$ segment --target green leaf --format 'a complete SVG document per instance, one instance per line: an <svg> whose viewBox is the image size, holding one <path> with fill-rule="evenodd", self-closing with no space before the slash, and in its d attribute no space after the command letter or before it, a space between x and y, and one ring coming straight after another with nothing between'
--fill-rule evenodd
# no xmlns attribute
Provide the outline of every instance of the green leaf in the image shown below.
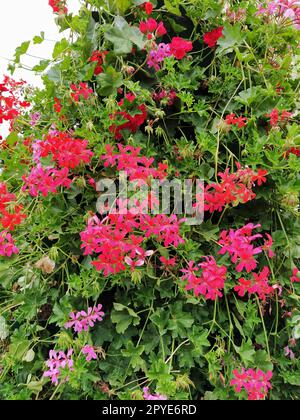
<svg viewBox="0 0 300 420"><path fill-rule="evenodd" d="M117 333L122 334L126 331L131 324L132 324L136 327L140 322L140 317L130 308L118 303L114 303L114 309L111 314L111 319L113 323L117 324L116 329Z"/></svg>
<svg viewBox="0 0 300 420"><path fill-rule="evenodd" d="M40 36L34 36L33 41L34 44L37 45L35 44L40 44L44 41L45 35L45 34L46 33L42 32L41 31Z"/></svg>
<svg viewBox="0 0 300 420"><path fill-rule="evenodd" d="M226 24L223 30L223 37L219 38L218 43L219 47L218 49L218 53L224 52L226 50L232 50L233 47L241 44L244 38L244 35L242 34L241 27L238 25L233 25Z"/></svg>
<svg viewBox="0 0 300 420"><path fill-rule="evenodd" d="M59 57L62 53L64 53L69 46L67 39L63 38L63 39L55 44L54 49L52 55L53 59L55 59Z"/></svg>
<svg viewBox="0 0 300 420"><path fill-rule="evenodd" d="M251 340L246 341L248 342L243 342L241 347L234 346L237 352L240 356L243 362L247 365L250 363L254 363L255 350L254 349Z"/></svg>
<svg viewBox="0 0 300 420"><path fill-rule="evenodd" d="M30 346L30 341L26 339L17 339L11 343L9 347L9 356L16 360L22 360L25 354L28 350Z"/></svg>
<svg viewBox="0 0 300 420"><path fill-rule="evenodd" d="M123 77L121 73L116 71L113 67L112 68L111 66L107 68L105 73L101 73L97 78L97 81L98 79L100 85L99 94L103 96L108 96L115 92L123 83Z"/></svg>
<svg viewBox="0 0 300 420"><path fill-rule="evenodd" d="M16 63L20 63L20 59L22 55L26 54L28 50L30 45L30 41L25 41L27 42L23 42L20 46L16 48L15 53L15 61Z"/></svg>
<svg viewBox="0 0 300 420"><path fill-rule="evenodd" d="M114 26L105 32L105 38L114 44L114 52L117 54L125 54L130 53L134 45L141 49L144 47L145 42L144 37L138 27L130 26L124 18L120 16L117 16L114 21Z"/></svg>

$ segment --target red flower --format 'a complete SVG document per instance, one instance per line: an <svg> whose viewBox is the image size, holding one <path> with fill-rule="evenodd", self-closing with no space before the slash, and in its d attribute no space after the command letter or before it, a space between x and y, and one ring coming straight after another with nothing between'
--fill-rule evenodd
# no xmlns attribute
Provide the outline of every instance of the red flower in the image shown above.
<svg viewBox="0 0 300 420"><path fill-rule="evenodd" d="M293 154L298 157L300 156L300 148L293 147L289 149L288 149L286 153L286 156L290 155L288 154Z"/></svg>
<svg viewBox="0 0 300 420"><path fill-rule="evenodd" d="M152 3L150 2L145 2L142 6L145 10L146 14L151 15L152 12L154 7Z"/></svg>
<svg viewBox="0 0 300 420"><path fill-rule="evenodd" d="M122 108L126 108L126 110L122 110L117 112L113 115L110 116L111 120L116 121L120 116L122 121L127 121L120 124L116 122L109 127L110 132L112 132L117 140L121 140L123 136L123 131L127 130L132 133L136 133L142 124L146 121L147 117L147 110L145 104L137 105L136 107L136 98L134 94L128 93L125 98L120 101L118 105ZM131 108L128 113L127 108ZM134 110L138 111L134 115Z"/></svg>
<svg viewBox="0 0 300 420"><path fill-rule="evenodd" d="M238 117L233 113L228 115L227 114L225 121L227 125L235 125L239 127L237 128L241 128L245 127L247 120L247 118L242 116Z"/></svg>
<svg viewBox="0 0 300 420"><path fill-rule="evenodd" d="M160 262L166 267L172 267L176 266L176 258L174 258L168 259L162 256L161 258L160 256Z"/></svg>
<svg viewBox="0 0 300 420"><path fill-rule="evenodd" d="M54 98L54 110L56 113L60 113L62 109L62 106L60 100L58 98Z"/></svg>
<svg viewBox="0 0 300 420"><path fill-rule="evenodd" d="M91 96L89 95L93 94L93 89L89 88L87 84L87 83L80 82L79 86L74 85L76 84L71 84L71 86L70 86L72 91L71 96L74 100L74 101L78 102L80 101L80 97L82 97L86 100Z"/></svg>
<svg viewBox="0 0 300 420"><path fill-rule="evenodd" d="M293 270L293 274L290 278L291 282L294 283L298 283L298 282L300 283L299 271L298 268L295 267Z"/></svg>
<svg viewBox="0 0 300 420"><path fill-rule="evenodd" d="M40 157L45 158L51 155L53 162L57 163L60 168L68 168L73 169L81 165L90 163L93 153L91 150L87 149L88 141L86 140L77 139L73 138L67 133L58 132L58 133L52 135L49 134L46 139L38 143L38 146Z"/></svg>
<svg viewBox="0 0 300 420"><path fill-rule="evenodd" d="M224 27L222 26L221 26L216 29L215 29L210 32L204 34L203 39L206 44L211 48L215 47L219 38L223 37L223 31Z"/></svg>
<svg viewBox="0 0 300 420"><path fill-rule="evenodd" d="M141 23L140 21L140 31L144 34L148 34L152 35L154 33L155 36L160 37L166 34L167 32L165 27L164 26L163 22L159 22L159 23L154 19L153 18L149 18L146 22L142 21Z"/></svg>
<svg viewBox="0 0 300 420"><path fill-rule="evenodd" d="M285 122L289 120L291 117L292 115L293 114L285 110L281 111L281 115L280 116L280 111L276 108L269 114L266 116L270 118L270 123L271 127L274 127L278 125L279 121L281 122Z"/></svg>
<svg viewBox="0 0 300 420"><path fill-rule="evenodd" d="M66 6L66 0L49 0L49 6L52 7L54 13L60 13L67 14L68 12L68 10Z"/></svg>
<svg viewBox="0 0 300 420"><path fill-rule="evenodd" d="M187 41L179 37L174 37L171 42L170 45L170 50L174 57L178 59L179 60L184 58L188 52L192 51L193 49L193 45L191 41Z"/></svg>
<svg viewBox="0 0 300 420"><path fill-rule="evenodd" d="M94 75L98 75L102 73L103 71L103 65L105 61L105 58L108 53L108 51L104 51L102 52L97 50L95 51L94 51L88 61L92 63L97 63L94 71Z"/></svg>

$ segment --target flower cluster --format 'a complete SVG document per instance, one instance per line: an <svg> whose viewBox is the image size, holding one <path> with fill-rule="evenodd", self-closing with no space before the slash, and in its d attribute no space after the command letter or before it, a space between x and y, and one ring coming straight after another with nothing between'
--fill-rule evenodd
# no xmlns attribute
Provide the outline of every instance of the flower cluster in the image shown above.
<svg viewBox="0 0 300 420"><path fill-rule="evenodd" d="M175 90L173 89L168 90L164 89L160 89L159 91L153 92L152 97L157 103L165 103L166 101L167 106L173 106L177 98L177 94Z"/></svg>
<svg viewBox="0 0 300 420"><path fill-rule="evenodd" d="M269 118L270 118L270 123L271 127L275 127L278 126L279 121L280 122L282 123L288 121L291 117L292 115L293 114L285 110L283 110L280 112L276 107L271 113L266 116Z"/></svg>
<svg viewBox="0 0 300 420"><path fill-rule="evenodd" d="M254 241L263 237L261 234L252 234L253 230L262 226L250 223L237 230L230 229L230 231L221 231L219 243L222 247L218 254L223 255L227 253L231 256L231 260L236 266L237 272L241 272L245 269L249 273L257 268L257 262L254 256L263 252L263 249L270 251L270 258L274 255L271 249L272 243L269 235L263 246L254 246Z"/></svg>
<svg viewBox="0 0 300 420"><path fill-rule="evenodd" d="M253 279L249 280L242 278L239 279L239 285L235 286L234 289L238 294L239 296L244 297L247 292L250 296L253 294L257 294L259 298L263 301L265 301L267 297L272 295L274 292L274 288L269 285L269 277L270 271L268 267L264 267L259 274L253 272Z"/></svg>
<svg viewBox="0 0 300 420"><path fill-rule="evenodd" d="M25 82L23 81L18 82L7 76L4 76L3 82L0 85L0 125L5 121L10 121L12 129L12 124L15 119L19 116L21 111L29 107L30 103L21 99L22 92Z"/></svg>
<svg viewBox="0 0 300 420"><path fill-rule="evenodd" d="M49 6L52 7L54 13L55 13L62 14L60 13L67 14L68 12L68 10L66 6L66 0L49 0Z"/></svg>
<svg viewBox="0 0 300 420"><path fill-rule="evenodd" d="M141 21L139 26L140 30L143 34L146 34L148 39L150 40L157 37L161 37L167 33L165 26L164 26L163 22L157 22L154 18L150 18L146 21Z"/></svg>
<svg viewBox="0 0 300 420"><path fill-rule="evenodd" d="M183 240L180 235L180 220L174 215L169 217L165 215L157 215L153 217L143 214L136 214L128 210L126 214L109 214L106 218L101 221L97 216L92 217L88 222L87 229L81 233L82 244L80 248L84 249L84 255L89 255L98 254L97 260L92 262L98 271L103 271L104 275L116 274L125 270L125 263L134 267L142 265L139 261L144 261L146 257L152 254L142 248L142 243L148 238L153 236L166 247L171 246L177 247ZM141 236L136 235L135 231L139 231Z"/></svg>
<svg viewBox="0 0 300 420"><path fill-rule="evenodd" d="M291 20L294 25L296 29L300 29L300 4L298 0L273 0L268 2L265 4L260 4L257 14L260 15L264 15L271 16L277 18L282 18L283 22L287 19Z"/></svg>
<svg viewBox="0 0 300 420"><path fill-rule="evenodd" d="M242 116L238 117L233 113L228 115L227 114L225 121L227 125L234 125L238 127L238 128L242 128L246 126L247 120L247 118Z"/></svg>
<svg viewBox="0 0 300 420"><path fill-rule="evenodd" d="M292 275L290 278L291 282L294 283L300 283L300 278L299 274L300 272L296 266L293 270Z"/></svg>
<svg viewBox="0 0 300 420"><path fill-rule="evenodd" d="M0 182L0 223L4 229L7 229L13 231L17 225L21 225L22 221L26 219L26 215L22 213L23 207L20 205L16 205L12 204L16 199L15 194L9 193L6 184Z"/></svg>
<svg viewBox="0 0 300 420"><path fill-rule="evenodd" d="M144 387L143 390L143 399L146 400L167 400L167 397L158 393L156 394L150 394L150 391L148 387Z"/></svg>
<svg viewBox="0 0 300 420"><path fill-rule="evenodd" d="M130 181L138 181L139 185L148 183L151 178L162 180L167 177L167 165L160 163L158 164L158 168L153 167L154 159L141 156L140 155L141 148L135 148L132 146L123 146L118 143L118 154L116 151L115 147L110 145L106 145L106 154L100 157L104 162L104 167L116 167L118 171L125 171Z"/></svg>
<svg viewBox="0 0 300 420"><path fill-rule="evenodd" d="M156 71L159 71L161 67L160 67L162 62L164 61L166 57L170 57L172 55L169 44L162 43L158 43L160 44L154 46L154 48L150 51L149 56L147 62L148 67L151 68L153 67Z"/></svg>
<svg viewBox="0 0 300 420"><path fill-rule="evenodd" d="M40 158L46 158L51 156L53 162L57 164L61 168L66 168L73 169L83 164L89 164L93 155L93 151L87 149L88 141L86 140L75 139L67 133L59 132L47 135L44 140L37 143L37 147Z"/></svg>
<svg viewBox="0 0 300 420"><path fill-rule="evenodd" d="M39 164L35 167L33 167L28 175L23 175L22 179L24 182L24 186L22 187L22 191L25 192L29 189L29 194L34 197L37 197L40 192L45 198L49 193L56 193L59 187L71 188L72 180L68 178L69 176L69 172L68 168L57 169L49 167L43 167Z"/></svg>
<svg viewBox="0 0 300 420"><path fill-rule="evenodd" d="M105 61L105 58L108 53L108 51L102 51L95 50L92 54L88 61L91 63L95 63L94 75L96 76L102 73L103 73L103 65Z"/></svg>
<svg viewBox="0 0 300 420"><path fill-rule="evenodd" d="M97 354L95 352L94 347L89 345L85 345L82 349L81 351L86 357L86 361L89 362L93 360L97 360Z"/></svg>
<svg viewBox="0 0 300 420"><path fill-rule="evenodd" d="M87 83L81 82L80 82L78 86L75 84L71 84L70 89L71 87L72 93L71 91L71 96L75 102L79 102L81 98L82 98L86 100L94 93L93 90L94 89L89 88Z"/></svg>
<svg viewBox="0 0 300 420"><path fill-rule="evenodd" d="M241 203L246 203L254 199L257 195L252 191L256 184L259 186L266 182L266 176L268 172L260 168L256 173L250 168L241 169L241 165L237 163L238 171L234 173L230 174L228 169L223 173L218 174L221 179L221 182L207 185L204 192L204 210L212 213L215 211L222 211L225 206L231 204L236 206Z"/></svg>
<svg viewBox="0 0 300 420"><path fill-rule="evenodd" d="M209 46L207 47L214 48L217 44L218 40L222 37L223 37L223 26L221 26L215 29L210 32L205 33L203 37L204 42Z"/></svg>
<svg viewBox="0 0 300 420"><path fill-rule="evenodd" d="M204 296L206 300L216 300L217 296L222 297L223 295L221 291L223 291L225 285L227 270L225 266L218 266L213 256L204 257L206 261L194 266L195 262L193 261L189 262L187 269L180 270L185 274L180 278L183 280L187 280L186 290L193 290L196 297L200 294ZM197 274L201 268L202 270L201 275Z"/></svg>
<svg viewBox="0 0 300 420"><path fill-rule="evenodd" d="M50 377L52 384L58 385L59 377L62 372L60 371L64 370L68 371L72 371L74 363L72 358L73 350L74 349L70 349L66 354L62 351L57 352L53 350L49 350L49 359L45 362L49 370L45 371L43 375L45 377ZM64 379L68 381L68 378Z"/></svg>
<svg viewBox="0 0 300 420"><path fill-rule="evenodd" d="M88 331L89 327L93 327L97 321L103 321L104 312L100 310L102 309L102 305L98 303L98 305L93 307L89 307L87 311L79 311L75 313L74 312L70 313L70 320L65 324L65 328L73 328L75 332L79 333L83 331Z"/></svg>
<svg viewBox="0 0 300 420"><path fill-rule="evenodd" d="M112 132L117 140L121 140L123 137L123 131L128 131L131 133L136 133L139 129L142 124L146 121L147 117L147 110L145 105L143 104L138 105L135 95L128 93L125 98L119 101L118 106L122 109L109 116L114 123L109 127L110 132ZM138 111L135 114L134 111ZM118 123L118 119L121 121Z"/></svg>
<svg viewBox="0 0 300 420"><path fill-rule="evenodd" d="M11 234L5 230L0 232L0 256L6 257L10 257L14 254L18 254L19 250L16 246Z"/></svg>
<svg viewBox="0 0 300 420"><path fill-rule="evenodd" d="M260 370L255 370L251 369L247 370L244 367L240 373L237 369L233 371L234 379L231 380L231 386L234 387L237 393L241 393L243 388L247 392L248 396L248 400L264 400L267 396L269 391L272 387L270 381L273 375L271 371L269 371L266 373Z"/></svg>

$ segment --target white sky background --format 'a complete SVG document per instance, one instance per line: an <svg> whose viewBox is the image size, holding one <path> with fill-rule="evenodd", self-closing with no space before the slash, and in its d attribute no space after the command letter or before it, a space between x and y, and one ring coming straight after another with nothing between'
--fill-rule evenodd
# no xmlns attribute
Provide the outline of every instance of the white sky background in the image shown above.
<svg viewBox="0 0 300 420"><path fill-rule="evenodd" d="M12 59L14 54L15 48L19 46L22 42L30 40L36 35L43 31L45 32L45 38L51 41L44 41L41 45L31 45L27 53L45 59L50 58L55 41L59 40L62 36L58 31L57 27L54 20L55 16L52 11L52 9L48 4L48 0L0 0L0 81L1 83L3 74L9 74L7 71L8 59ZM22 79L36 86L41 86L41 79L32 72L23 69L19 69L13 74L15 79ZM26 65L32 67L38 63L39 59L25 55L21 57L21 62ZM68 0L67 5L70 12L77 12L80 5L79 0ZM0 135L5 136L7 133L7 127L0 126Z"/></svg>

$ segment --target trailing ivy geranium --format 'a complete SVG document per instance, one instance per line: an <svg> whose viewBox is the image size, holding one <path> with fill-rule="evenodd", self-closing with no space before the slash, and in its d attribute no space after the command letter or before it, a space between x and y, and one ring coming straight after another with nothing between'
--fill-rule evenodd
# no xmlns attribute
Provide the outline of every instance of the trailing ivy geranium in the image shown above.
<svg viewBox="0 0 300 420"><path fill-rule="evenodd" d="M299 274L300 244L299 202L300 136L298 121L300 4L296 1L156 1L146 2L137 0L119 1L85 0L77 16L69 13L67 1L49 0L56 22L64 37L54 45L52 60L41 60L32 70L41 75L44 85L41 90L13 80L13 73L32 42L25 42L17 49L14 62L0 85L0 124L9 120L11 133L1 141L0 222L0 399L138 399L142 400L249 399L299 399L300 278ZM187 223L187 209L164 211L160 207L161 195L142 192L153 182L163 185L171 180L205 181L192 197L192 215L203 214L203 223ZM101 179L120 187L125 172L131 196L124 199L121 191L111 200L98 185ZM33 43L44 43L43 33L33 39Z"/></svg>

